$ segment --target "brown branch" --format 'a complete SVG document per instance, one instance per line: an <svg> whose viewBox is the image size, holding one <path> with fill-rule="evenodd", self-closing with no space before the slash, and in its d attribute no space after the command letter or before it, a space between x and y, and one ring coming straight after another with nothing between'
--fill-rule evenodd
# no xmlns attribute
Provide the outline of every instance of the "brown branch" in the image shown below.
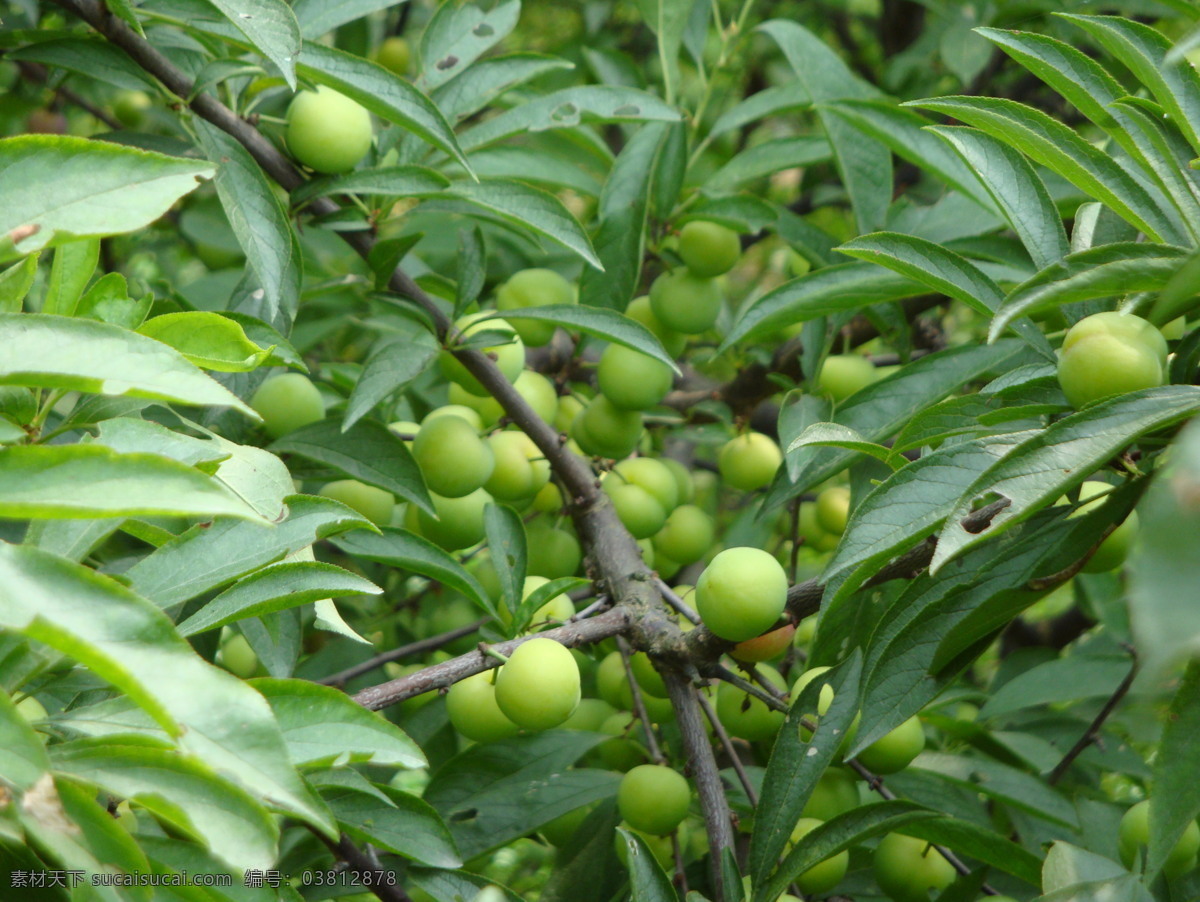
<svg viewBox="0 0 1200 902"><path fill-rule="evenodd" d="M702 691L697 691L697 699L702 711L709 722L732 766L752 806L758 806L758 795L744 767L728 733L712 706Z"/></svg>
<svg viewBox="0 0 1200 902"><path fill-rule="evenodd" d="M494 668L501 663L498 659L479 650L473 651L428 667L418 672L367 688L354 695L353 699L369 709L378 710L432 690L446 688L467 677ZM563 625L559 627L491 645L490 649L508 658L519 645L533 638L551 638L568 647L576 647L597 642L621 633L630 627L630 613L622 607L616 607L593 618Z"/></svg>
<svg viewBox="0 0 1200 902"><path fill-rule="evenodd" d="M724 851L733 849L733 837L731 815L717 766L703 726L695 688L677 673L668 671L662 675L675 711L688 766L699 798L709 844L711 896L716 899L725 899L723 863Z"/></svg>
<svg viewBox="0 0 1200 902"><path fill-rule="evenodd" d="M343 862L348 866L348 870L357 877L360 873L372 875L368 881L358 881L363 888L373 894L383 902L413 902L400 884L394 871L383 867L373 856L359 848L345 833L336 842L313 829L314 834Z"/></svg>
<svg viewBox="0 0 1200 902"><path fill-rule="evenodd" d="M1050 785L1056 784L1066 773L1078 756L1097 740L1100 729L1130 689L1138 671L1139 664L1136 651L1132 646L1125 646L1131 657L1131 665L1128 673L1095 717L1084 734L1066 754L1046 779Z"/></svg>
<svg viewBox="0 0 1200 902"><path fill-rule="evenodd" d="M637 681L632 668L630 651L628 643L618 635L616 641L630 689L633 711L641 723L646 734L647 742L647 749L653 762L658 765L666 764L666 759L658 742L654 730L654 726L648 714L644 701L641 688Z"/></svg>
<svg viewBox="0 0 1200 902"><path fill-rule="evenodd" d="M377 655L351 667L314 681L322 684L340 687L352 679L377 668L387 663L437 649L467 635L473 633L483 625L489 622L491 618L483 618L472 623L438 635L418 640Z"/></svg>
<svg viewBox="0 0 1200 902"><path fill-rule="evenodd" d="M64 101L85 111L114 131L122 129L123 125L106 111L96 106L72 90L62 85L54 89L56 95ZM18 61L17 65L21 73L25 78L43 84L48 84L48 70L40 64L26 61Z"/></svg>

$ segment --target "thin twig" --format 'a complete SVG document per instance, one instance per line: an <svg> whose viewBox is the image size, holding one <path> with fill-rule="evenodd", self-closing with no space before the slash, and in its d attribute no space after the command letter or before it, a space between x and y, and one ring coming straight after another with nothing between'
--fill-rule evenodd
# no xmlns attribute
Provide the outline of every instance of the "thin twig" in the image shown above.
<svg viewBox="0 0 1200 902"><path fill-rule="evenodd" d="M378 861L358 847L347 835L342 834L336 842L313 829L314 834L343 862L348 866L348 870L355 875L364 874L372 875L367 881L359 881L365 890L370 892L383 902L412 902L411 898L402 887L395 872L381 866Z"/></svg>
<svg viewBox="0 0 1200 902"><path fill-rule="evenodd" d="M591 617L611 606L611 601L607 597L602 595L594 600L593 602L577 612L569 618L566 622L578 622Z"/></svg>
<svg viewBox="0 0 1200 902"><path fill-rule="evenodd" d="M388 663L434 650L473 633L486 623L490 622L490 618L483 618L472 623L441 634L415 641L380 654L360 663L336 673L314 681L322 684L340 687L351 680Z"/></svg>
<svg viewBox="0 0 1200 902"><path fill-rule="evenodd" d="M695 625L699 625L701 621L700 615L679 597L669 585L656 574L654 578L655 583L665 602L677 612Z"/></svg>
<svg viewBox="0 0 1200 902"><path fill-rule="evenodd" d="M1106 702L1093 720L1084 734L1066 754L1046 779L1049 784L1054 785L1062 778L1079 755L1095 742L1102 726L1131 688L1139 668L1139 664L1136 651L1132 646L1125 646L1131 657L1131 664L1129 672Z"/></svg>
<svg viewBox="0 0 1200 902"><path fill-rule="evenodd" d="M728 733L719 719L711 704L704 695L703 691L698 691L697 696L698 702L728 758L752 806L758 807L758 793L753 786Z"/></svg>
<svg viewBox="0 0 1200 902"><path fill-rule="evenodd" d="M658 743L654 730L654 726L650 719L642 696L642 692L633 672L629 645L622 637L618 636L616 641L630 689L633 711L640 721L646 734L647 742L647 750L655 764L661 765L667 762Z"/></svg>

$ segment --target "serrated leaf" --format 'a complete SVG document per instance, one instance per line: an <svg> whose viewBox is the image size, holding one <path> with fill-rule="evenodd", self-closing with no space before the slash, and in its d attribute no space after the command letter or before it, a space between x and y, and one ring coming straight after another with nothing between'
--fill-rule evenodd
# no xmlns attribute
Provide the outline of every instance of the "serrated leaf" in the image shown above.
<svg viewBox="0 0 1200 902"><path fill-rule="evenodd" d="M1091 698L1108 697L1128 674L1130 667L1129 657L1121 655L1077 654L1036 665L1008 680L990 696L980 710L980 718L997 717L1027 708L1047 704L1068 702Z"/></svg>
<svg viewBox="0 0 1200 902"><path fill-rule="evenodd" d="M512 635L519 636L528 630L534 614L544 605L558 595L572 592L590 585L590 580L579 577L559 577L539 586L522 599L513 615L510 630Z"/></svg>
<svg viewBox="0 0 1200 902"><path fill-rule="evenodd" d="M296 86L296 61L301 49L301 36L298 22L290 6L282 0L210 0L251 43L256 49L269 59L282 74L290 87L294 90Z"/></svg>
<svg viewBox="0 0 1200 902"><path fill-rule="evenodd" d="M460 867L462 863L450 831L434 809L418 797L382 785L377 791L389 801L385 802L376 796L348 789L326 789L323 793L343 829L353 838L429 866L451 869Z"/></svg>
<svg viewBox="0 0 1200 902"><path fill-rule="evenodd" d="M59 246L54 252L50 275L40 313L73 316L95 269L99 258L100 242L95 237L80 241L75 241Z"/></svg>
<svg viewBox="0 0 1200 902"><path fill-rule="evenodd" d="M355 479L408 499L432 514L432 504L416 463L402 440L380 423L363 419L344 431L335 419L327 418L292 432L272 444L271 451L296 454L334 468L347 478Z"/></svg>
<svg viewBox="0 0 1200 902"><path fill-rule="evenodd" d="M26 135L0 140L0 195L6 199L0 214L0 236L21 228L33 231L14 244L22 254L48 246L59 232L68 240L91 236L106 236L137 231L161 217L175 202L214 174L214 168L206 162L176 158L111 143L64 136Z"/></svg>
<svg viewBox="0 0 1200 902"><path fill-rule="evenodd" d="M472 4L444 4L438 8L422 32L420 57L422 61L421 81L431 90L465 72L485 52L506 37L516 25L521 9L520 0L504 0L488 11Z"/></svg>
<svg viewBox="0 0 1200 902"><path fill-rule="evenodd" d="M911 766L919 770L930 771L949 781L1008 803L1041 817L1061 824L1071 829L1078 827L1078 816L1073 806L1055 789L1039 778L1012 767L991 760L933 752L924 752Z"/></svg>
<svg viewBox="0 0 1200 902"><path fill-rule="evenodd" d="M566 60L537 53L514 53L478 60L449 82L441 85L432 92L431 97L449 121L457 123L485 108L489 103L512 89L555 70L575 68L573 64ZM481 174L485 172L477 154L472 154L472 163ZM547 164L552 163L546 156L539 156Z"/></svg>
<svg viewBox="0 0 1200 902"><path fill-rule="evenodd" d="M625 844L628 866L630 873L630 889L633 902L677 902L678 896L669 878L642 837L625 828L617 828L619 841Z"/></svg>
<svg viewBox="0 0 1200 902"><path fill-rule="evenodd" d="M37 273L39 258L39 253L32 253L0 273L0 313L21 313L24 299L33 285Z"/></svg>
<svg viewBox="0 0 1200 902"><path fill-rule="evenodd" d="M0 624L67 654L122 691L148 712L176 743L259 798L308 822L326 835L335 836L328 812L287 763L283 739L265 701L237 678L203 661L177 633L165 613L121 584L81 566L33 548L0 544Z"/></svg>
<svg viewBox="0 0 1200 902"><path fill-rule="evenodd" d="M347 403L342 422L343 432L352 427L378 404L419 376L430 366L438 351L436 340L430 333L422 331L411 335L383 337L371 350Z"/></svg>
<svg viewBox="0 0 1200 902"><path fill-rule="evenodd" d="M791 452L803 447L814 446L834 447L867 454L889 465L892 469L896 468L891 450L879 444L867 440L852 428L830 422L818 422L810 426L787 445L786 452Z"/></svg>
<svg viewBox="0 0 1200 902"><path fill-rule="evenodd" d="M33 786L49 768L49 759L43 742L17 707L7 692L1 692L0 697L0 744L7 752L0 761L0 777L19 790L25 790Z"/></svg>
<svg viewBox="0 0 1200 902"><path fill-rule="evenodd" d="M267 699L283 734L293 764L309 766L356 761L369 761L378 765L411 768L427 765L424 753L401 729L378 713L365 709L339 690L304 680L259 678L250 684Z"/></svg>
<svg viewBox="0 0 1200 902"><path fill-rule="evenodd" d="M448 178L434 170L419 166L396 166L354 171L344 174L314 178L298 188L292 195L292 202L300 206L317 197L336 195L384 195L388 197L435 197L451 184Z"/></svg>
<svg viewBox="0 0 1200 902"><path fill-rule="evenodd" d="M296 0L292 7L303 37L314 40L342 25L401 4L406 0L323 0Z"/></svg>
<svg viewBox="0 0 1200 902"><path fill-rule="evenodd" d="M310 603L336 595L379 594L383 590L370 581L332 564L318 562L296 561L281 563L262 568L247 576L206 604L178 626L181 635L189 636L239 620Z"/></svg>
<svg viewBox="0 0 1200 902"><path fill-rule="evenodd" d="M526 573L527 549L525 528L520 516L511 507L490 502L485 509L484 520L488 547L500 585L502 602L510 613L515 614L521 604Z"/></svg>
<svg viewBox="0 0 1200 902"><path fill-rule="evenodd" d="M229 516L261 523L267 522L213 478L195 468L161 455L144 453L119 453L99 444L51 445L0 447L0 516L15 518L84 518L141 516L146 515Z"/></svg>
<svg viewBox="0 0 1200 902"><path fill-rule="evenodd" d="M7 58L14 61L29 61L77 73L91 79L95 79L123 90L144 91L155 87L155 81L124 52L103 38L75 37L58 37L21 47L6 53Z"/></svg>
<svg viewBox="0 0 1200 902"><path fill-rule="evenodd" d="M1192 386L1167 386L1129 393L1102 401L1054 423L1026 441L979 476L963 494L941 532L930 569L935 573L954 557L1018 523L1080 483L1104 463L1142 435L1176 423L1200 410L1200 390ZM984 494L1005 498L1011 503L996 515L987 527L976 533L968 533L959 522L970 513L973 502Z"/></svg>
<svg viewBox="0 0 1200 902"><path fill-rule="evenodd" d="M1200 762L1194 738L1200 728L1200 663L1192 661L1172 699L1159 749L1154 761L1154 794L1149 816L1150 840L1146 858L1146 870L1148 877L1159 871L1184 832L1200 812L1200 788L1193 777Z"/></svg>
<svg viewBox="0 0 1200 902"><path fill-rule="evenodd" d="M229 453L216 442L192 437L169 429L155 422L127 417L118 417L101 422L94 443L105 446L120 454L143 453L167 457L211 475L217 471L219 463L229 458Z"/></svg>

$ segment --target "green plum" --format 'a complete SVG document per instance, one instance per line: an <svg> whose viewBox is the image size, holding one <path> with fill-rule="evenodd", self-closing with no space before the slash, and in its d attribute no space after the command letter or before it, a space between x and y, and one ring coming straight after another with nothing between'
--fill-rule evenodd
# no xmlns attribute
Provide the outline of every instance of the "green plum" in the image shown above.
<svg viewBox="0 0 1200 902"><path fill-rule="evenodd" d="M671 560L686 566L701 560L711 549L715 540L715 525L711 517L698 507L690 504L682 504L669 514L663 527L653 538L655 549Z"/></svg>
<svg viewBox="0 0 1200 902"><path fill-rule="evenodd" d="M459 498L468 495L488 483L497 465L492 446L480 439L475 426L455 414L426 418L413 442L412 453L430 490L447 498Z"/></svg>
<svg viewBox="0 0 1200 902"><path fill-rule="evenodd" d="M876 881L881 889L895 902L929 902L929 891L940 892L955 880L956 873L952 865L927 841L890 832L881 840L873 856L873 868Z"/></svg>
<svg viewBox="0 0 1200 902"><path fill-rule="evenodd" d="M251 398L249 404L263 419L263 428L271 438L278 438L304 426L323 419L325 414L324 400L316 386L305 376L299 373L284 373L269 377L260 385Z"/></svg>
<svg viewBox="0 0 1200 902"><path fill-rule="evenodd" d="M327 86L318 86L315 91L302 91L295 96L287 111L286 141L289 151L299 162L320 173L333 174L351 171L370 150L373 138L373 129L369 112L356 102Z"/></svg>
<svg viewBox="0 0 1200 902"><path fill-rule="evenodd" d="M488 438L487 444L495 461L495 468L483 486L497 500L509 502L523 502L531 499L548 483L550 476L550 467L541 450L525 433L515 430L496 432Z"/></svg>
<svg viewBox="0 0 1200 902"><path fill-rule="evenodd" d="M787 578L783 568L773 556L761 549L746 547L736 547L720 552L705 569L696 584L696 607L703 621L716 636L736 642L756 637L775 625L784 609L788 587Z"/></svg>
<svg viewBox="0 0 1200 902"><path fill-rule="evenodd" d="M715 325L723 303L722 292L716 280L696 276L684 267L660 275L651 287L649 296L652 310L655 316L666 328L678 333L697 334L707 331Z"/></svg>
<svg viewBox="0 0 1200 902"><path fill-rule="evenodd" d="M1058 364L1058 380L1069 402L1077 408L1107 397L1162 385L1166 376L1167 343L1162 333L1146 320L1131 314L1105 312L1086 317L1071 327L1063 341Z"/></svg>
<svg viewBox="0 0 1200 902"><path fill-rule="evenodd" d="M843 401L875 381L877 377L876 367L867 359L855 353L845 355L832 355L826 358L817 380L817 390L835 401Z"/></svg>
<svg viewBox="0 0 1200 902"><path fill-rule="evenodd" d="M778 732L784 721L784 714L767 707L763 702L729 683L723 682L718 686L716 708L718 718L727 731L733 736L752 741L769 739ZM785 691L788 685L777 670L767 664L759 664L756 671L773 685Z"/></svg>
<svg viewBox="0 0 1200 902"><path fill-rule="evenodd" d="M687 336L668 328L655 316L649 295L643 295L631 301L626 309L626 315L643 325L655 335L671 357L676 358L683 352L687 342Z"/></svg>
<svg viewBox="0 0 1200 902"><path fill-rule="evenodd" d="M487 742L515 735L520 728L503 713L497 702L497 687L493 682L494 674L489 671L468 677L454 684L446 694L446 709L451 723L460 734L477 742Z"/></svg>
<svg viewBox="0 0 1200 902"><path fill-rule="evenodd" d="M1144 861L1150 838L1150 814L1151 800L1143 800L1127 810L1120 821L1118 843L1121 860L1127 868L1132 868L1140 854ZM1170 879L1175 879L1194 869L1197 864L1197 854L1200 850L1200 828L1194 820L1189 820L1182 835L1168 855L1163 867L1163 873Z"/></svg>
<svg viewBox="0 0 1200 902"><path fill-rule="evenodd" d="M722 480L729 485L742 491L749 492L763 488L770 484L783 460L783 455L777 443L767 435L756 432L748 432L726 442L718 452L718 467Z"/></svg>
<svg viewBox="0 0 1200 902"><path fill-rule="evenodd" d="M566 647L552 639L534 638L523 643L515 650L501 669L495 685L495 699L505 716L520 727L531 730L544 730L559 726L568 719L580 701L580 672L574 658Z"/></svg>
<svg viewBox="0 0 1200 902"><path fill-rule="evenodd" d="M347 479L327 483L317 494L339 501L360 513L377 526L386 526L390 524L395 505L395 498L391 493L352 479Z"/></svg>
<svg viewBox="0 0 1200 902"><path fill-rule="evenodd" d="M411 49L407 40L400 36L393 36L385 39L376 50L375 59L382 66L397 75L406 75L411 61Z"/></svg>
<svg viewBox="0 0 1200 902"><path fill-rule="evenodd" d="M699 220L695 220L684 225L680 232L678 242L678 253L690 272L697 276L709 278L725 274L735 266L742 253L741 243L737 233L717 223Z"/></svg>
<svg viewBox="0 0 1200 902"><path fill-rule="evenodd" d="M500 334L501 342L486 346L481 349L485 354L495 355L495 364L502 374L510 383L515 381L524 368L525 360L524 344L513 326L503 319L496 319L488 310L460 317L454 324L463 339L486 333ZM485 388L449 350L443 350L439 355L439 366L443 375L470 393L480 397L489 394Z"/></svg>
<svg viewBox="0 0 1200 902"><path fill-rule="evenodd" d="M597 384L602 394L615 406L624 410L647 410L659 404L671 388L673 381L673 372L666 364L647 355L617 344L610 344L602 354L597 371Z"/></svg>
<svg viewBox="0 0 1200 902"><path fill-rule="evenodd" d="M849 863L849 852L844 850L801 873L795 880L796 886L807 896L823 895L833 889L845 876ZM825 822L811 817L801 817L791 833L789 845L795 845L805 836Z"/></svg>
<svg viewBox="0 0 1200 902"><path fill-rule="evenodd" d="M653 835L661 836L671 834L686 817L691 799L690 787L684 777L668 766L647 764L638 766L626 772L619 785L617 797L619 811L627 823L635 829Z"/></svg>
<svg viewBox="0 0 1200 902"><path fill-rule="evenodd" d="M517 310L552 305L572 304L576 302L575 293L570 283L558 273L545 268L533 268L520 271L511 276L496 292L496 307L502 311ZM533 347L547 345L553 336L556 326L552 323L516 318L513 323L525 344Z"/></svg>

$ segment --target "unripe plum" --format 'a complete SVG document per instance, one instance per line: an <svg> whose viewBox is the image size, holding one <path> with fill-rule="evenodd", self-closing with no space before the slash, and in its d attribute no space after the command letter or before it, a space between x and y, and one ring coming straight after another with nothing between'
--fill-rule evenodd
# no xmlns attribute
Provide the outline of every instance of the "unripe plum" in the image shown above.
<svg viewBox="0 0 1200 902"><path fill-rule="evenodd" d="M632 695L623 659L619 651L614 651L605 656L596 669L596 688L601 698L615 708L623 710L632 709Z"/></svg>
<svg viewBox="0 0 1200 902"><path fill-rule="evenodd" d="M582 552L578 540L569 532L563 529L557 529L542 523L535 523L527 529L527 572L532 575L553 579L571 576L577 572L582 561Z"/></svg>
<svg viewBox="0 0 1200 902"><path fill-rule="evenodd" d="M860 764L877 774L886 775L897 773L907 767L925 747L925 734L919 719L915 716L908 719L861 751L856 757Z"/></svg>
<svg viewBox="0 0 1200 902"><path fill-rule="evenodd" d="M319 390L307 377L299 373L284 373L269 377L260 385L251 398L249 404L263 419L263 428L271 438L278 438L301 427L323 419L325 414L324 402Z"/></svg>
<svg viewBox="0 0 1200 902"><path fill-rule="evenodd" d="M849 852L844 850L802 873L795 881L797 887L807 896L814 896L823 894L834 888L845 877L849 862ZM790 835L790 844L794 845L813 830L824 823L824 821L809 817L801 817Z"/></svg>
<svg viewBox="0 0 1200 902"><path fill-rule="evenodd" d="M653 496L668 514L678 505L679 490L676 478L669 467L661 460L651 457L637 457L622 461L614 466L613 471L620 480L640 486Z"/></svg>
<svg viewBox="0 0 1200 902"><path fill-rule="evenodd" d="M819 391L835 401L842 401L876 381L877 375L876 369L869 359L856 354L832 355L827 357L821 369L817 382Z"/></svg>
<svg viewBox="0 0 1200 902"><path fill-rule="evenodd" d="M683 352L687 341L687 336L666 327L655 315L648 295L643 295L631 301L626 309L626 315L643 325L655 335L671 357L676 358Z"/></svg>
<svg viewBox="0 0 1200 902"><path fill-rule="evenodd" d="M419 511L417 516L420 533L446 550L451 551L468 547L482 541L485 532L484 513L486 507L493 499L484 489L478 489L460 498L452 498L431 494L431 498L437 518L430 517L425 511Z"/></svg>
<svg viewBox="0 0 1200 902"><path fill-rule="evenodd" d="M851 494L849 488L844 486L831 486L818 494L816 502L816 516L818 524L829 534L839 536L844 532L849 518Z"/></svg>
<svg viewBox="0 0 1200 902"><path fill-rule="evenodd" d="M788 583L783 568L775 558L759 548L739 547L725 550L718 554L703 572L696 584L696 605L701 618L713 633L722 638L736 642L756 637L771 628L782 614L786 601Z"/></svg>
<svg viewBox="0 0 1200 902"><path fill-rule="evenodd" d="M501 669L496 681L495 693L496 701L504 715L523 729L544 730L561 725L574 711L580 700L580 673L574 658L566 647L551 639L535 638L525 642L515 650Z"/></svg>
<svg viewBox="0 0 1200 902"><path fill-rule="evenodd" d="M405 38L398 36L393 36L385 39L376 51L376 60L379 64L393 73L402 76L407 73L411 59L411 50L409 44Z"/></svg>
<svg viewBox="0 0 1200 902"><path fill-rule="evenodd" d="M602 354L597 371L597 383L601 392L616 407L627 410L647 410L659 404L671 388L673 381L673 372L666 364L649 356L617 344L610 344Z"/></svg>
<svg viewBox="0 0 1200 902"><path fill-rule="evenodd" d="M529 500L548 483L550 476L550 467L542 452L525 433L513 430L495 433L486 441L495 460L495 468L484 484L484 488L495 498L502 501L516 502Z"/></svg>
<svg viewBox="0 0 1200 902"><path fill-rule="evenodd" d="M668 696L664 681L645 652L637 652L630 657L630 667L639 686L643 693L657 698L664 699Z"/></svg>
<svg viewBox="0 0 1200 902"><path fill-rule="evenodd" d="M785 714L767 707L763 702L729 683L722 682L718 687L716 709L720 722L731 735L750 741L757 741L771 738L778 732L784 721ZM758 674L783 691L788 685L779 672L769 665L762 664L757 667Z"/></svg>
<svg viewBox="0 0 1200 902"><path fill-rule="evenodd" d="M358 103L328 87L318 86L316 91L300 91L292 101L287 112L286 143L291 154L301 163L318 172L330 174L346 172L354 168L363 158L371 147L373 132L370 113Z"/></svg>
<svg viewBox="0 0 1200 902"><path fill-rule="evenodd" d="M927 841L890 832L880 842L873 856L873 869L877 884L895 902L929 902L929 891L939 892L955 880L956 873L952 865Z"/></svg>
<svg viewBox="0 0 1200 902"><path fill-rule="evenodd" d="M575 293L570 283L558 273L545 268L531 268L516 273L496 291L496 307L502 311L551 305L573 304L576 300ZM547 344L553 336L556 327L553 323L516 319L512 322L527 346L542 346Z"/></svg>
<svg viewBox="0 0 1200 902"><path fill-rule="evenodd" d="M791 645L795 632L795 627L791 624L787 624L761 636L739 642L729 653L737 660L747 663L756 663L770 660L779 656Z"/></svg>
<svg viewBox="0 0 1200 902"><path fill-rule="evenodd" d="M1133 867L1139 853L1144 861L1150 838L1150 812L1151 800L1147 799L1136 804L1127 810L1120 821L1118 843L1121 860L1128 869ZM1175 879L1194 869L1197 863L1197 854L1200 850L1200 828L1194 820L1188 822L1183 834L1169 854L1163 866L1163 873L1170 879Z"/></svg>
<svg viewBox="0 0 1200 902"><path fill-rule="evenodd" d="M679 234L678 253L690 272L701 277L713 277L725 274L735 266L742 253L741 244L737 233L717 223L697 220L685 224Z"/></svg>
<svg viewBox="0 0 1200 902"><path fill-rule="evenodd" d="M585 453L596 456L617 459L625 458L635 449L643 431L641 412L622 410L616 407L603 395L598 395L578 414L572 426L572 436Z"/></svg>
<svg viewBox="0 0 1200 902"><path fill-rule="evenodd" d="M718 469L724 482L737 489L748 492L757 490L769 485L783 460L783 455L778 445L767 435L756 432L748 432L730 440L723 445L718 453Z"/></svg>
<svg viewBox="0 0 1200 902"><path fill-rule="evenodd" d="M702 559L712 547L715 539L715 526L712 519L701 508L684 503L669 514L663 527L653 538L655 548L669 559L685 567Z"/></svg>
<svg viewBox="0 0 1200 902"><path fill-rule="evenodd" d="M1133 510L1121 524L1102 541L1096 551L1082 568L1083 572L1090 573L1106 572L1120 567L1128 557L1137 534L1139 523L1137 512ZM1084 503L1069 516L1079 516L1104 503L1103 499L1097 496L1109 493L1113 487L1106 483L1088 480L1080 486L1080 501Z"/></svg>
<svg viewBox="0 0 1200 902"><path fill-rule="evenodd" d="M1166 374L1167 345L1162 333L1146 320L1131 314L1104 312L1087 317L1072 326L1064 339L1058 363L1058 380L1069 402L1077 408L1106 397L1122 394L1163 384Z"/></svg>
<svg viewBox="0 0 1200 902"><path fill-rule="evenodd" d="M666 521L666 514L661 504L648 492L640 486L632 483L623 482L617 477L610 476L603 481L603 489L612 502L614 510L622 523L636 539L644 539L654 535L662 528Z"/></svg>
<svg viewBox="0 0 1200 902"><path fill-rule="evenodd" d="M477 742L487 742L515 735L520 728L506 716L497 703L496 687L493 683L493 672L483 672L466 678L454 684L446 694L446 708L451 724L462 735Z"/></svg>
<svg viewBox="0 0 1200 902"><path fill-rule="evenodd" d="M320 490L319 495L339 501L361 514L377 526L386 526L390 524L395 505L394 495L386 491L352 479L329 482Z"/></svg>
<svg viewBox="0 0 1200 902"><path fill-rule="evenodd" d="M711 329L716 323L723 301L721 290L716 280L696 276L684 268L660 274L651 287L649 296L652 310L657 319L668 329L685 334L698 334Z"/></svg>
<svg viewBox="0 0 1200 902"><path fill-rule="evenodd" d="M814 818L825 821L858 807L861 801L856 781L849 771L838 767L830 767L819 779L802 812L802 816Z"/></svg>
<svg viewBox="0 0 1200 902"><path fill-rule="evenodd" d="M691 797L690 788L685 778L674 770L663 765L640 765L627 772L621 781L617 797L619 812L631 827L652 835L662 836L672 833L687 815Z"/></svg>
<svg viewBox="0 0 1200 902"><path fill-rule="evenodd" d="M476 430L467 420L455 415L426 418L413 443L412 453L430 490L447 498L460 498L474 492L486 483L493 474L496 464L491 445L480 439Z"/></svg>

